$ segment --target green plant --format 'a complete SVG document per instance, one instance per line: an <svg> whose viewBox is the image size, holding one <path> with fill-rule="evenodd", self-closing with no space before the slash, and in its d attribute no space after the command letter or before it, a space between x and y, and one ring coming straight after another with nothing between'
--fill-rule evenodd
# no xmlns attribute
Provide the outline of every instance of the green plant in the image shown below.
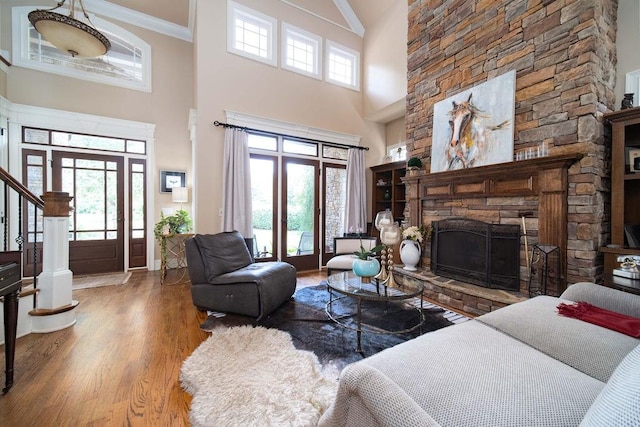
<svg viewBox="0 0 640 427"><path fill-rule="evenodd" d="M166 234L177 234L190 232L192 228L192 221L187 211L180 209L172 215L166 216L162 213L160 219L154 228L154 234L157 240L161 240L161 237Z"/></svg>
<svg viewBox="0 0 640 427"><path fill-rule="evenodd" d="M371 257L374 256L379 252L386 246L382 245L378 245L368 250L365 249L362 243L362 240L360 240L360 249L353 253L361 260L368 260L370 256Z"/></svg>
<svg viewBox="0 0 640 427"><path fill-rule="evenodd" d="M407 165L408 167L413 168L422 168L422 162L420 158L416 157L412 157L408 160Z"/></svg>

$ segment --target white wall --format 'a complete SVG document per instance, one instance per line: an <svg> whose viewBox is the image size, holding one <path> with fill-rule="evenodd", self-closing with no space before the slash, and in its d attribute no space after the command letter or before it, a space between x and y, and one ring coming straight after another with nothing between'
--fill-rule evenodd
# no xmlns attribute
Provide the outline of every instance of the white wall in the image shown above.
<svg viewBox="0 0 640 427"><path fill-rule="evenodd" d="M617 46L617 57L616 84L615 93L616 99L615 104L616 110L620 108L621 101L625 92L625 85L626 73L640 71L640 56L638 53L638 46L640 46L640 0L619 0L618 5L618 16L616 44ZM639 96L634 96L634 106L640 106L640 101Z"/></svg>
<svg viewBox="0 0 640 427"><path fill-rule="evenodd" d="M196 26L196 105L198 120L196 135L194 168L197 177L196 190L196 211L197 231L210 233L221 231L219 211L222 206L222 177L223 129L212 126L214 120L225 121L225 109L261 117L327 130L362 136L361 144L371 147L378 147L367 152L367 162L372 165L379 163L381 149L384 145L384 131L364 120L362 112L363 94L358 92L228 53L226 49L226 1L199 2ZM363 40L355 34L290 6L278 0L243 0L239 2L253 9L361 52Z"/></svg>
<svg viewBox="0 0 640 427"><path fill-rule="evenodd" d="M395 1L374 25L366 29L364 44L365 95L364 104L364 115L369 119L385 123L404 115L407 90L407 47L408 5L406 1Z"/></svg>

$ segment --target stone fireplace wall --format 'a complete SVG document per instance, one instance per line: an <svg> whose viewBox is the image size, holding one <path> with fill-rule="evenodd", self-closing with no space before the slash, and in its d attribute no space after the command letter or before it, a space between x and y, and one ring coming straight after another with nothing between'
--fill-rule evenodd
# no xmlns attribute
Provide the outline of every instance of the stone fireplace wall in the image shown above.
<svg viewBox="0 0 640 427"><path fill-rule="evenodd" d="M608 150L605 146L602 113L613 109L616 55L616 0L471 0L409 0L408 59L408 88L406 121L408 156L419 156L426 166L425 175L429 173L434 104L446 98L511 70L516 70L514 151L537 147L545 141L551 156L578 154L583 156L568 168L565 274L567 283L599 280L604 262L597 249L609 241L609 168ZM417 196L421 205L418 214L407 212L407 224L412 225L454 215L507 224L521 222L520 215L527 210L526 228L535 243L540 222L549 222L550 218L539 218L538 199L528 196L442 199ZM522 160L523 164L535 160Z"/></svg>

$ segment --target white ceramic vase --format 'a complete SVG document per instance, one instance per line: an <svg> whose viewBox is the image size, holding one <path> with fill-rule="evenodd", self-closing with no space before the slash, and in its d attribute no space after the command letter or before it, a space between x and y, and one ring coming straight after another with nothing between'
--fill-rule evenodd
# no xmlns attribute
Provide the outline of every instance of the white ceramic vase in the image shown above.
<svg viewBox="0 0 640 427"><path fill-rule="evenodd" d="M403 269L411 271L417 271L417 265L419 264L421 255L421 248L420 244L416 241L412 240L402 240L400 247L400 259L404 265Z"/></svg>

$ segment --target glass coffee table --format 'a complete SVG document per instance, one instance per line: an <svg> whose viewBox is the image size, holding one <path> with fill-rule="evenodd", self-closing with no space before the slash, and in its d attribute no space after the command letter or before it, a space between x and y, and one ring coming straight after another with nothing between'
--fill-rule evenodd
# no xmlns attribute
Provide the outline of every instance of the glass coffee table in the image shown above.
<svg viewBox="0 0 640 427"><path fill-rule="evenodd" d="M425 320L422 298L424 287L422 283L399 285L393 288L385 286L383 282L378 282L373 278L369 284L351 271L347 271L331 275L327 279L327 283L329 295L329 301L325 307L326 314L332 321L341 326L356 331L357 339L356 351L362 354L361 343L361 335L363 331L368 333L399 334L410 332L422 326ZM412 309L416 310L416 322L409 327L398 330L389 330L371 326L362 321L362 301L376 301L390 304L397 303L405 304L411 299L416 297L420 299L419 306L406 304ZM349 297L357 302L357 309L355 314L356 320L355 325L348 325L343 319L352 317L355 313L334 313L334 306L336 302Z"/></svg>

